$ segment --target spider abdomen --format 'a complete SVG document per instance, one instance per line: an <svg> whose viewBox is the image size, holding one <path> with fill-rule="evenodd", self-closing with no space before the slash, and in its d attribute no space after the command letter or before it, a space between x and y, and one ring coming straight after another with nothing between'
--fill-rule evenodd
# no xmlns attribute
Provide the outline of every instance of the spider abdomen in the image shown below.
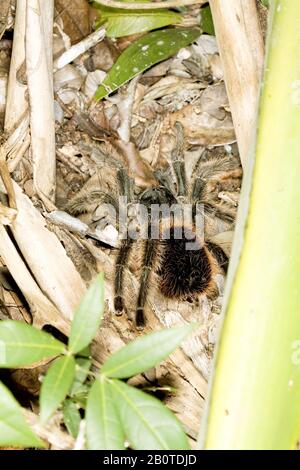
<svg viewBox="0 0 300 470"><path fill-rule="evenodd" d="M161 241L160 261L158 270L159 282L159 289L164 296L168 298L175 298L179 299L194 298L199 295L210 292L214 283L213 278L215 271L215 264L214 259L206 247L197 238L191 230L187 237L180 239L176 239L171 235L170 239Z"/></svg>

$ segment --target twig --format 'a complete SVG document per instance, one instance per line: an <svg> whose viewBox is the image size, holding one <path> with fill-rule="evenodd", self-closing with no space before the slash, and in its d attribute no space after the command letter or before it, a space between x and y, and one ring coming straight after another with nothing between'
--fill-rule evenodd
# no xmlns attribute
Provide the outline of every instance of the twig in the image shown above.
<svg viewBox="0 0 300 470"><path fill-rule="evenodd" d="M9 171L12 172L16 167L18 163L22 158L30 144L29 127L29 114L27 110L26 110L17 122L12 119L18 115L21 110L21 107L17 112L17 114L11 114L7 112L6 114L10 121L11 126L7 131L8 138L5 142L2 147L3 153L2 157L7 162Z"/></svg>
<svg viewBox="0 0 300 470"><path fill-rule="evenodd" d="M0 175L8 195L9 203L10 208L14 210L15 217L16 215L16 211L17 207L16 202L14 190L12 181L6 161L5 160L1 158L1 149L0 152Z"/></svg>
<svg viewBox="0 0 300 470"><path fill-rule="evenodd" d="M18 75L25 60L25 33L26 11L26 0L18 0L16 4L16 12L14 30L12 54L10 65L6 105L5 122L5 131L9 136L20 122L21 118L29 107L25 96L26 86L18 81ZM30 123L27 122L27 129Z"/></svg>
<svg viewBox="0 0 300 470"><path fill-rule="evenodd" d="M203 4L207 2L207 0L170 0L155 2L142 3L124 2L113 0L96 0L97 3L110 7L114 8L127 9L152 9L171 8L185 6L194 5L198 4L199 5Z"/></svg>
<svg viewBox="0 0 300 470"><path fill-rule="evenodd" d="M33 164L33 173L34 185L39 195L49 200L54 200L56 175L55 166L56 161L55 150L55 122L54 115L52 78L49 75L49 65L50 57L49 50L53 41L46 35L52 34L52 29L45 23L52 21L50 17L42 13L42 2L39 0L28 0L26 14L26 59L27 77L30 105L30 114L31 144ZM50 4L54 0L49 0L49 5L46 7L50 9Z"/></svg>
<svg viewBox="0 0 300 470"><path fill-rule="evenodd" d="M32 276L3 225L0 225L0 256L6 266L26 299L34 316L36 326L44 326L45 322L49 323L67 334L68 330L68 324L64 321L62 317L54 306L42 292Z"/></svg>
<svg viewBox="0 0 300 470"><path fill-rule="evenodd" d="M0 204L0 223L4 225L10 225L14 218L16 217L17 211L14 209L6 206L1 203Z"/></svg>
<svg viewBox="0 0 300 470"><path fill-rule="evenodd" d="M100 28L93 33L88 36L78 43L73 46L62 54L54 63L54 72L62 68L71 62L79 56L98 43L105 38L105 28Z"/></svg>
<svg viewBox="0 0 300 470"><path fill-rule="evenodd" d="M75 440L69 435L65 432L61 430L58 426L51 423L45 425L41 425L39 418L36 414L24 408L24 414L27 421L34 431L41 439L46 441L57 450L69 450L73 449Z"/></svg>
<svg viewBox="0 0 300 470"><path fill-rule="evenodd" d="M14 30L14 35L7 94L5 118L5 128L7 139L4 145L5 152L4 159L7 161L9 172L14 170L28 148L30 143L29 130L29 120L28 103L26 97L26 87L18 78L19 73L25 63L25 34L26 12L26 0L17 0L16 5L16 10Z"/></svg>
<svg viewBox="0 0 300 470"><path fill-rule="evenodd" d="M220 53L223 64L225 82L235 130L242 164L245 169L249 152L254 136L259 92L263 66L264 50L262 33L260 29L255 0L235 0L230 2L226 0L210 0L210 4Z"/></svg>
<svg viewBox="0 0 300 470"><path fill-rule="evenodd" d="M12 181L8 167L7 160L7 156L12 148L13 148L17 139L19 132L19 127L11 135L7 141L0 147L0 176L6 190L8 196L10 209L5 207L1 205L1 215L5 217L2 219L2 223L6 224L11 222L17 213L16 208L17 210L15 195Z"/></svg>
<svg viewBox="0 0 300 470"><path fill-rule="evenodd" d="M119 112L120 118L121 123L118 129L118 133L120 138L125 142L129 142L130 140L131 129L132 113L137 85L141 75L139 74L131 80L127 87L125 91L124 90L120 92L122 98L116 103Z"/></svg>
<svg viewBox="0 0 300 470"><path fill-rule="evenodd" d="M56 236L45 227L45 220L39 212L33 205L30 199L24 194L19 186L15 182L14 186L18 211L18 216L11 227L15 239L24 257L40 287L61 313L61 316L66 319L72 318L74 310L79 303L85 291L85 284ZM51 316L48 321L52 324Z"/></svg>
<svg viewBox="0 0 300 470"><path fill-rule="evenodd" d="M47 47L46 48L46 56L47 60L48 72L49 79L51 83L51 87L53 90L53 34L54 12L54 1L51 0L50 2L47 2L47 8L43 7L41 11L41 15L42 27L44 32L44 36Z"/></svg>

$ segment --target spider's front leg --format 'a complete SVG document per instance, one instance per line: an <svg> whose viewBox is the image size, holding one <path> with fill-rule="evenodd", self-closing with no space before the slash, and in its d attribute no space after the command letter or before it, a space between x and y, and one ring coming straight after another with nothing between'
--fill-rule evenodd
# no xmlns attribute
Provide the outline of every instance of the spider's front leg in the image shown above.
<svg viewBox="0 0 300 470"><path fill-rule="evenodd" d="M217 177L221 179L227 175L236 173L238 176L240 173L240 167L237 161L234 157L226 156L222 158L213 158L202 161L202 156L201 156L192 173L191 190L190 192L192 203L201 202L209 202L210 200L209 188L208 187L210 182Z"/></svg>
<svg viewBox="0 0 300 470"><path fill-rule="evenodd" d="M145 324L145 320L144 309L148 294L149 290L151 272L153 269L156 259L158 251L158 240L148 239L144 241L144 248L142 258L142 269L140 281L140 286L137 303L136 316L136 325L139 327L143 327Z"/></svg>
<svg viewBox="0 0 300 470"><path fill-rule="evenodd" d="M228 176L237 177L240 173L240 166L238 161L232 156L227 155L222 157L203 159L203 154L200 158L193 171L191 185L190 196L193 206L193 216L195 217L198 205L202 206L204 213L204 226L206 246L217 262L220 268L226 272L228 265L228 257L221 246L211 242L211 238L218 233L233 229L235 218L235 210L230 207L223 205L219 201L217 191L211 188L211 183L228 178Z"/></svg>
<svg viewBox="0 0 300 470"><path fill-rule="evenodd" d="M126 311L126 306L124 300L124 272L126 268L134 241L132 238L129 237L127 225L126 227L119 227L119 230L126 229L126 239L122 240L116 260L115 265L114 295L114 308L116 312L120 314L124 311ZM117 178L119 190L119 195L123 197L123 201L118 202L122 204L125 203L127 207L133 201L133 181L128 174L127 169L123 167L120 167L117 172ZM119 205L119 215L121 211L121 207Z"/></svg>
<svg viewBox="0 0 300 470"><path fill-rule="evenodd" d="M171 161L174 174L176 179L177 189L177 197L181 198L185 198L187 194L187 187L186 172L184 156L184 133L182 125L178 122L175 123L176 139L176 143L174 148L171 153Z"/></svg>
<svg viewBox="0 0 300 470"><path fill-rule="evenodd" d="M124 289L124 271L127 265L130 253L134 240L130 239L122 240L122 241L116 261L115 266L114 296L114 310L120 314L125 310L124 293L123 295Z"/></svg>

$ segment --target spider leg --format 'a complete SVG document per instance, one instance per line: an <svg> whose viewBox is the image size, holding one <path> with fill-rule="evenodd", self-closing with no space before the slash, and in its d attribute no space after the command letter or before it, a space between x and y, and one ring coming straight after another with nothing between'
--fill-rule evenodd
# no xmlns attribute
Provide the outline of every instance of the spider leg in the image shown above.
<svg viewBox="0 0 300 470"><path fill-rule="evenodd" d="M141 276L140 281L140 286L137 303L136 316L136 325L140 327L144 326L145 322L144 309L148 294L149 290L149 282L152 269L155 261L158 248L158 241L149 239L145 241L143 257L143 264Z"/></svg>
<svg viewBox="0 0 300 470"><path fill-rule="evenodd" d="M227 223L228 224L233 224L235 220L235 217L233 213L226 210L226 211L221 208L223 207L217 207L210 203L205 201L203 204L204 204L204 208L205 214L212 217L212 216L217 218Z"/></svg>
<svg viewBox="0 0 300 470"><path fill-rule="evenodd" d="M160 169L157 169L154 174L157 180L163 188L166 195L169 200L171 199L175 201L176 199L176 189L173 181L172 180L171 175L165 172ZM164 202L166 201L161 201Z"/></svg>
<svg viewBox="0 0 300 470"><path fill-rule="evenodd" d="M128 174L128 172L126 168L122 167L118 169L117 173L117 177L119 189L119 194L122 196L126 197L127 201L127 203L129 203L133 201L133 180Z"/></svg>
<svg viewBox="0 0 300 470"><path fill-rule="evenodd" d="M226 157L222 158L214 158L204 161L200 161L193 173L192 177L191 198L193 205L193 215L195 218L196 210L196 204L203 204L204 213L208 224L210 220L218 219L229 225L234 224L234 214L227 210L223 210L221 206L215 205L209 201L210 197L208 193L208 184L211 180L213 178L219 175L226 175L226 173L238 169L237 161L231 157ZM207 241L206 245L209 250L216 260L219 266L226 272L228 267L228 258L227 256L221 247L214 243Z"/></svg>
<svg viewBox="0 0 300 470"><path fill-rule="evenodd" d="M117 169L126 166L125 162L120 159L120 154L112 144L108 141L100 143L95 143L91 145L84 143L78 143L79 149L88 154L92 160L96 163L97 167L102 168L113 168Z"/></svg>
<svg viewBox="0 0 300 470"><path fill-rule="evenodd" d="M130 253L134 240L130 238L125 238L127 239L122 240L118 255L116 261L115 266L114 297L114 307L116 312L122 312L124 309L124 297L123 292L124 288L123 284L124 278L124 271L127 264ZM117 177L119 189L119 194L126 198L127 204L133 201L133 181L130 177L125 167L120 166L117 171Z"/></svg>
<svg viewBox="0 0 300 470"><path fill-rule="evenodd" d="M124 309L123 283L124 277L124 272L134 240L130 239L125 239L127 240L122 240L118 255L116 260L115 267L114 295L114 308L116 312L122 312Z"/></svg>
<svg viewBox="0 0 300 470"><path fill-rule="evenodd" d="M118 214L118 204L115 198L104 191L96 189L89 190L84 188L67 204L66 209L69 213L75 216L93 211L96 205L104 204L108 204L112 205Z"/></svg>
<svg viewBox="0 0 300 470"><path fill-rule="evenodd" d="M172 167L176 178L177 186L177 195L185 197L187 194L187 182L185 165L184 154L184 133L182 125L178 122L175 123L176 137L176 144L174 148L171 153Z"/></svg>
<svg viewBox="0 0 300 470"><path fill-rule="evenodd" d="M206 241L206 245L208 249L212 254L215 258L219 266L223 269L225 273L227 273L229 261L228 257L220 246L212 242Z"/></svg>
<svg viewBox="0 0 300 470"><path fill-rule="evenodd" d="M115 169L116 173L116 177L118 184L118 190L120 195L127 197L127 201L131 202L133 198L133 178L130 177L128 171L129 171L128 166L125 161L124 161L119 158L123 154L111 143L107 142L104 146L93 147L92 152L93 160L97 162L100 167L105 168L111 168Z"/></svg>
<svg viewBox="0 0 300 470"><path fill-rule="evenodd" d="M226 157L222 158L213 158L202 162L199 159L199 163L194 170L192 175L191 198L194 203L200 200L205 199L207 189L207 185L211 179L215 177L237 169L238 167L236 160L232 157Z"/></svg>
<svg viewBox="0 0 300 470"><path fill-rule="evenodd" d="M133 191L132 189L133 185L132 180L128 174L128 170L125 164L117 158L116 151L113 146L109 145L99 146L92 146L85 144L81 144L80 148L91 155L91 157L96 163L98 167L98 171L84 186L81 190L66 206L67 211L74 215L79 215L83 213L87 213L94 210L96 205L105 204L112 204L118 215L119 210L117 198L119 195L127 197L127 202L131 202ZM109 181L109 188L105 189L104 183ZM117 185L115 183L116 179Z"/></svg>

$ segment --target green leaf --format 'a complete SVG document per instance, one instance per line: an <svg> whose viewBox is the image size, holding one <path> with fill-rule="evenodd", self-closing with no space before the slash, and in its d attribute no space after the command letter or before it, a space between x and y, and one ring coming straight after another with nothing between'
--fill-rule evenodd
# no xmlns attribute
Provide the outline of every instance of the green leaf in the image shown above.
<svg viewBox="0 0 300 470"><path fill-rule="evenodd" d="M130 443L130 446L136 450L184 450L189 449L188 441L179 421L172 412L157 399L149 395L118 380L111 380L111 386L114 389L115 401L126 437Z"/></svg>
<svg viewBox="0 0 300 470"><path fill-rule="evenodd" d="M124 444L125 440L123 431L115 408L115 404L113 399L114 395L110 383L107 382L104 377L101 377L96 380L91 388L87 401L86 416L87 446L89 450L124 450Z"/></svg>
<svg viewBox="0 0 300 470"><path fill-rule="evenodd" d="M91 387L92 386L84 384L80 386L72 396L72 400L80 405L80 407L85 408L86 406L87 397Z"/></svg>
<svg viewBox="0 0 300 470"><path fill-rule="evenodd" d="M85 381L88 375L90 367L92 362L90 359L86 358L76 358L75 375L74 381L71 388L70 395L72 396L77 393L77 392Z"/></svg>
<svg viewBox="0 0 300 470"><path fill-rule="evenodd" d="M178 327L167 329L149 334L139 338L133 341L109 357L109 359L102 365L101 372L107 376L113 378L127 378L150 369L163 360L180 345L185 336L195 329L196 324L190 324L182 327Z"/></svg>
<svg viewBox="0 0 300 470"><path fill-rule="evenodd" d="M0 446L5 447L3 446L30 447L44 447L43 442L35 435L27 424L25 419L22 413L22 409L9 390L0 382Z"/></svg>
<svg viewBox="0 0 300 470"><path fill-rule="evenodd" d="M200 14L201 16L200 23L202 31L210 35L215 35L215 33L212 15L211 10L209 6L200 9Z"/></svg>
<svg viewBox="0 0 300 470"><path fill-rule="evenodd" d="M75 361L73 356L65 356L58 359L51 365L46 374L43 381L40 394L40 412L41 422L45 423L59 406L67 395L73 381L75 373Z"/></svg>
<svg viewBox="0 0 300 470"><path fill-rule="evenodd" d="M103 273L100 273L89 288L75 313L71 329L69 340L69 349L74 355L90 344L96 334L101 322L104 308L104 278Z"/></svg>
<svg viewBox="0 0 300 470"><path fill-rule="evenodd" d="M78 409L78 407L75 403L68 399L66 399L63 403L63 415L64 423L70 435L75 438L77 437L79 430L81 418L80 413Z"/></svg>
<svg viewBox="0 0 300 470"><path fill-rule="evenodd" d="M87 346L82 350L77 353L76 354L77 357L84 358L90 358L91 356L91 348L89 344L88 346Z"/></svg>
<svg viewBox="0 0 300 470"><path fill-rule="evenodd" d="M46 358L50 358L62 354L66 350L66 346L62 343L54 338L49 334L39 330L21 321L5 320L0 322L0 367L5 368L15 368L20 367L34 363Z"/></svg>
<svg viewBox="0 0 300 470"><path fill-rule="evenodd" d="M172 28L152 32L138 39L132 44L122 53L113 66L98 89L95 95L95 99L101 99L114 91L119 87L140 73L151 67L157 63L167 59L177 53L181 48L186 46L193 42L200 34L200 29L196 28Z"/></svg>
<svg viewBox="0 0 300 470"><path fill-rule="evenodd" d="M96 24L96 28L105 22L106 36L115 38L149 31L155 29L161 28L168 25L182 22L182 16L178 13L173 12L165 9L157 10L138 10L118 9L102 6L100 7L101 15L99 20Z"/></svg>

